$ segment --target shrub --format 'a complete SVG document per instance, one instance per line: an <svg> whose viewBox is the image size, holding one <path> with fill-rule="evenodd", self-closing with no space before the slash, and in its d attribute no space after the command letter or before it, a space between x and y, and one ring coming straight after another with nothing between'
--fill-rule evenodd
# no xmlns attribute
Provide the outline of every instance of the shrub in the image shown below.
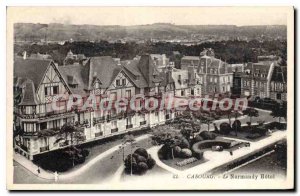
<svg viewBox="0 0 300 196"><path fill-rule="evenodd" d="M213 140L218 136L216 134L208 131L203 131L198 135L200 136L205 140Z"/></svg>
<svg viewBox="0 0 300 196"><path fill-rule="evenodd" d="M144 162L140 162L139 164L138 162L138 166L137 170L138 174L144 174L148 169L148 165Z"/></svg>
<svg viewBox="0 0 300 196"><path fill-rule="evenodd" d="M232 125L232 130L235 130L240 131L241 129L241 121L239 120L235 120Z"/></svg>
<svg viewBox="0 0 300 196"><path fill-rule="evenodd" d="M145 162L148 160L144 157L139 155L136 159L137 163L144 162Z"/></svg>
<svg viewBox="0 0 300 196"><path fill-rule="evenodd" d="M255 131L255 133L257 133L261 136L265 136L267 134L268 130L267 128L263 127L258 127L254 129Z"/></svg>
<svg viewBox="0 0 300 196"><path fill-rule="evenodd" d="M156 162L152 157L149 157L147 161L147 165L149 169L151 169L155 166Z"/></svg>
<svg viewBox="0 0 300 196"><path fill-rule="evenodd" d="M189 141L185 138L183 137L180 142L179 147L182 148L190 148L190 146Z"/></svg>
<svg viewBox="0 0 300 196"><path fill-rule="evenodd" d="M135 153L146 158L147 159L148 158L148 154L146 150L147 149L141 148L137 148L139 149L136 149L134 153Z"/></svg>
<svg viewBox="0 0 300 196"><path fill-rule="evenodd" d="M173 149L174 155L176 156L180 156L181 150L182 150L179 146L175 146Z"/></svg>
<svg viewBox="0 0 300 196"><path fill-rule="evenodd" d="M158 151L158 155L160 159L167 160L172 158L171 149L169 145L163 145L161 149Z"/></svg>
<svg viewBox="0 0 300 196"><path fill-rule="evenodd" d="M281 130L286 129L286 123L280 123L275 121L273 122L272 122L268 124L267 123L267 128L272 130L276 128L277 129Z"/></svg>
<svg viewBox="0 0 300 196"><path fill-rule="evenodd" d="M78 154L80 155L77 155L74 159L74 163L79 164L81 164L85 162L85 156Z"/></svg>
<svg viewBox="0 0 300 196"><path fill-rule="evenodd" d="M186 148L185 148L181 150L181 157L184 158L190 158L192 155L192 151L190 149Z"/></svg>
<svg viewBox="0 0 300 196"><path fill-rule="evenodd" d="M225 134L225 135L229 134L232 129L229 123L224 122L220 124L220 132L221 134Z"/></svg>
<svg viewBox="0 0 300 196"><path fill-rule="evenodd" d="M132 160L131 158L131 154L130 154L125 158L124 163L124 164L126 168L130 168L131 166L131 159L133 164L134 162L136 164L137 163L136 159L132 154Z"/></svg>
<svg viewBox="0 0 300 196"><path fill-rule="evenodd" d="M82 151L82 155L85 157L87 157L89 155L89 151L87 149L83 149Z"/></svg>

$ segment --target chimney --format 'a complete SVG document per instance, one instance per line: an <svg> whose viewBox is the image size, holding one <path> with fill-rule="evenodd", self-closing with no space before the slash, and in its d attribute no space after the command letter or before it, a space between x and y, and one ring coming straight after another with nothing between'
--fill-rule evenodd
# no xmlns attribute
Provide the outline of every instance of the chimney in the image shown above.
<svg viewBox="0 0 300 196"><path fill-rule="evenodd" d="M27 52L25 50L23 53L23 59L26 60L27 56Z"/></svg>

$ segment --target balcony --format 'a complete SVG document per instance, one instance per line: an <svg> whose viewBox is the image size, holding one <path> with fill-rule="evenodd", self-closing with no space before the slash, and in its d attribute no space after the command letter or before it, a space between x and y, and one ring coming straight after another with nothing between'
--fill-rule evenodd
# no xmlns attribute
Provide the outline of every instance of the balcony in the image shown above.
<svg viewBox="0 0 300 196"><path fill-rule="evenodd" d="M118 128L113 128L115 129L111 129L111 133L115 133L118 132Z"/></svg>
<svg viewBox="0 0 300 196"><path fill-rule="evenodd" d="M105 120L105 116L101 116L103 117L93 118L93 125L95 125L99 123L103 123Z"/></svg>
<svg viewBox="0 0 300 196"><path fill-rule="evenodd" d="M64 116L68 114L72 114L74 112L70 111L65 111L66 110L62 111L53 111L45 113L34 114L30 114L16 113L14 114L22 118L27 119L44 119L57 117L62 116Z"/></svg>
<svg viewBox="0 0 300 196"><path fill-rule="evenodd" d="M69 141L67 141L59 143L59 147L64 147L69 145Z"/></svg>
<svg viewBox="0 0 300 196"><path fill-rule="evenodd" d="M141 125L145 125L147 123L146 119L145 121L141 121L140 124Z"/></svg>
<svg viewBox="0 0 300 196"><path fill-rule="evenodd" d="M101 131L102 132L95 133L95 137L98 137L103 136L103 132Z"/></svg>
<svg viewBox="0 0 300 196"><path fill-rule="evenodd" d="M134 128L133 127L133 125L131 123L130 125L126 125L126 129Z"/></svg>
<svg viewBox="0 0 300 196"><path fill-rule="evenodd" d="M49 150L49 144L48 146L42 147L40 147L40 152L50 151Z"/></svg>

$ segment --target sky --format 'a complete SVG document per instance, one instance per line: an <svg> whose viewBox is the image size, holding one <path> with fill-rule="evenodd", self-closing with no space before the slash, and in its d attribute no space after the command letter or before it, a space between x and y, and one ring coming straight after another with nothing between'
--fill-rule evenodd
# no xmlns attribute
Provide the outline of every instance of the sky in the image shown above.
<svg viewBox="0 0 300 196"><path fill-rule="evenodd" d="M291 8L283 7L8 7L7 12L8 20L12 19L15 22L38 23L55 23L78 24L109 25L123 25L127 26L132 25L138 25L158 23L171 23L179 25L235 25L239 26L252 25L287 25L287 11Z"/></svg>

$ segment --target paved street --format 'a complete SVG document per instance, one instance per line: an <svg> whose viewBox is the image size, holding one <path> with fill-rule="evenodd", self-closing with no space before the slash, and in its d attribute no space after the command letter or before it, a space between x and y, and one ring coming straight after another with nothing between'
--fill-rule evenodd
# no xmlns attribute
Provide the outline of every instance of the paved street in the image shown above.
<svg viewBox="0 0 300 196"><path fill-rule="evenodd" d="M70 178L59 179L58 183L82 183L97 184L109 180L117 171L123 163L122 159L123 157L122 151L118 150L112 152L98 160L98 159L81 173ZM19 163L14 162L15 167L14 178L15 183L54 183L54 180L48 180L42 179L38 177L23 167ZM270 116L268 112L263 111L259 111L259 117L252 117L252 123L256 123L258 120L271 121L277 120ZM137 142L137 146L148 149L152 146L150 138L145 138ZM249 121L249 117L241 116L240 121L244 124ZM223 122L227 122L229 119L223 119L216 122L217 126L218 125ZM130 154L130 148L128 145L125 149L125 155ZM207 125L202 124L201 130L207 130ZM210 131L214 129L211 124Z"/></svg>

